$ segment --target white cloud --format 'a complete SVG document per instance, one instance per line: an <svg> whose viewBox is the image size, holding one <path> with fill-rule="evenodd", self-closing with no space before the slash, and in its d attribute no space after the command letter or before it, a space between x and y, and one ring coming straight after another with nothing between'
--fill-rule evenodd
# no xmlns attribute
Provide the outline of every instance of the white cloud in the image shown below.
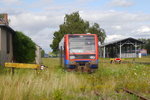
<svg viewBox="0 0 150 100"><path fill-rule="evenodd" d="M93 22L99 23L100 26L105 29L105 30L107 34L107 35L114 34L118 34L134 36L135 35L132 31L138 28L143 25L145 25L145 23L150 23L150 14L139 13L135 13L121 12L110 10L112 11L89 11L87 12L83 11L81 12L81 16L85 19L93 23L95 23ZM90 13L90 17L89 15Z"/></svg>
<svg viewBox="0 0 150 100"><path fill-rule="evenodd" d="M97 1L95 0L77 0L78 3L85 3L93 1Z"/></svg>
<svg viewBox="0 0 150 100"><path fill-rule="evenodd" d="M133 5L133 2L132 2L128 0L112 0L109 4L109 5L115 7L113 6L118 7L128 7Z"/></svg>
<svg viewBox="0 0 150 100"><path fill-rule="evenodd" d="M142 26L136 31L139 33L149 33L150 35L150 27L148 26Z"/></svg>
<svg viewBox="0 0 150 100"><path fill-rule="evenodd" d="M9 17L11 20L10 26L15 30L21 31L25 33L28 36L32 38L32 40L44 49L46 50L46 52L50 51L50 49L49 44L52 43L53 35L54 31L58 30L59 25L62 24L63 20L63 15L48 13L49 14L45 13L41 14L42 13L20 13L22 14L13 15Z"/></svg>
<svg viewBox="0 0 150 100"><path fill-rule="evenodd" d="M22 2L19 0L1 0L0 3L2 3L6 5L7 5L20 4Z"/></svg>
<svg viewBox="0 0 150 100"><path fill-rule="evenodd" d="M23 14L19 14L14 16L10 16L11 22L11 24L10 22L11 26L15 27L19 27L19 29L21 29L31 31L39 31L43 29L48 27L51 28L55 28L59 26L57 25L62 23L63 16L59 15L61 16L57 15L57 16L49 14L42 14L26 13L21 13Z"/></svg>
<svg viewBox="0 0 150 100"><path fill-rule="evenodd" d="M133 32L131 33L134 33L134 36L138 38L150 38L150 25L142 25L138 27L137 27L131 31Z"/></svg>
<svg viewBox="0 0 150 100"><path fill-rule="evenodd" d="M40 31L36 33L36 36L35 34L31 36L33 40L34 42L35 40L35 43L42 47L47 53L50 51L51 51L50 46L49 46L51 42L52 44L53 37L52 39L53 35L53 34L55 30L51 30L48 28L44 28L46 29L43 29Z"/></svg>
<svg viewBox="0 0 150 100"><path fill-rule="evenodd" d="M20 1L18 0L1 0L1 2L10 3L14 3Z"/></svg>
<svg viewBox="0 0 150 100"><path fill-rule="evenodd" d="M123 28L119 25L112 26L112 28L116 30L121 30Z"/></svg>
<svg viewBox="0 0 150 100"><path fill-rule="evenodd" d="M115 35L107 35L105 42L106 43L111 42L122 39L127 38L127 36L119 35L117 35L113 34Z"/></svg>

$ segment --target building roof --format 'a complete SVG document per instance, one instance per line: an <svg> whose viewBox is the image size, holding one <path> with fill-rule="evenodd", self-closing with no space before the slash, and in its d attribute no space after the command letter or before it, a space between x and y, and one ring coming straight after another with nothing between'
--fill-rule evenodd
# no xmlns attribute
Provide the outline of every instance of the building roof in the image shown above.
<svg viewBox="0 0 150 100"><path fill-rule="evenodd" d="M14 35L15 33L15 31L9 26L5 24L0 24L0 27L3 27L7 29L13 33Z"/></svg>
<svg viewBox="0 0 150 100"><path fill-rule="evenodd" d="M125 44L130 44L134 43L132 44L136 43L137 45L142 44L143 44L145 43L141 41L133 38L131 37L123 39L122 39L115 41L114 41L107 43L102 44L101 47L106 46L110 46L118 44L122 44L120 45L127 43Z"/></svg>

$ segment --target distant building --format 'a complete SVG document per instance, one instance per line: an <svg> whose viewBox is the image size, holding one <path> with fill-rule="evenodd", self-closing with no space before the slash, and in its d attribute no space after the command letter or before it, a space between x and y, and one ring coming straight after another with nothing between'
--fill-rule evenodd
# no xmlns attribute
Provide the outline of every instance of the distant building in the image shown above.
<svg viewBox="0 0 150 100"><path fill-rule="evenodd" d="M142 56L147 56L147 50L146 49L142 49L138 52L140 52Z"/></svg>
<svg viewBox="0 0 150 100"><path fill-rule="evenodd" d="M100 57L107 58L134 58L138 57L138 52L139 54L138 50L142 44L145 44L141 41L133 38L126 38L124 39L120 39L122 40L115 41L108 43L104 43L104 44L100 46Z"/></svg>
<svg viewBox="0 0 150 100"><path fill-rule="evenodd" d="M44 58L48 58L50 56L48 54L44 54Z"/></svg>
<svg viewBox="0 0 150 100"><path fill-rule="evenodd" d="M42 62L41 56L42 48L40 46L36 45L36 50L35 55L36 53L35 62L37 64L41 64Z"/></svg>
<svg viewBox="0 0 150 100"><path fill-rule="evenodd" d="M15 35L15 31L10 27L9 27L8 23L8 19L7 14L0 14L0 65L4 65L5 62L12 62L13 60L13 38L12 40L14 33Z"/></svg>

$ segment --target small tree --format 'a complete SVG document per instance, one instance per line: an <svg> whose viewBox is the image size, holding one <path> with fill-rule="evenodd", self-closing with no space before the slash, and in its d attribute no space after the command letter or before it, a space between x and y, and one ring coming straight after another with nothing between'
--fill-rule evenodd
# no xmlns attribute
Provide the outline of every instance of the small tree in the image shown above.
<svg viewBox="0 0 150 100"><path fill-rule="evenodd" d="M36 47L34 42L27 36L22 33L23 32L16 31L16 33L13 37L13 46L14 58L16 62L25 63L32 63L35 59L35 55Z"/></svg>
<svg viewBox="0 0 150 100"><path fill-rule="evenodd" d="M45 55L45 51L43 49L41 52L41 57L44 57Z"/></svg>

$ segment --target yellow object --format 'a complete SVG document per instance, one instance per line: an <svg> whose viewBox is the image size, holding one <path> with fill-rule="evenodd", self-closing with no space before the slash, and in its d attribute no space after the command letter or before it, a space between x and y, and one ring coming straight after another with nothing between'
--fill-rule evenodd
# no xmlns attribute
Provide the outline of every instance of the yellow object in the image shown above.
<svg viewBox="0 0 150 100"><path fill-rule="evenodd" d="M31 68L35 69L40 68L40 65L36 64L31 64L17 63L5 63L5 67L16 68Z"/></svg>
<svg viewBox="0 0 150 100"><path fill-rule="evenodd" d="M110 59L111 61L115 59Z"/></svg>

